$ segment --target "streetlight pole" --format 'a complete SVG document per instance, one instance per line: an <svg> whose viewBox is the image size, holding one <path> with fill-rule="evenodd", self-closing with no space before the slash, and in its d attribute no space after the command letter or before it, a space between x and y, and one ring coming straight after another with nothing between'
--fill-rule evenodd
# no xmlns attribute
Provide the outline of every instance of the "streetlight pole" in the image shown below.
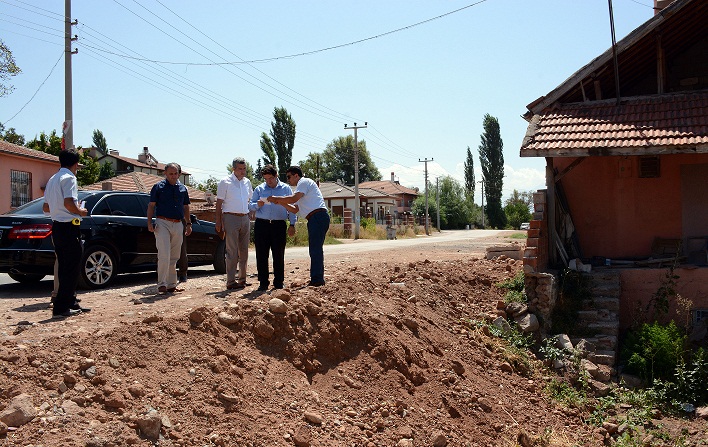
<svg viewBox="0 0 708 447"><path fill-rule="evenodd" d="M366 121L364 126L357 126L357 123L354 123L354 126L348 126L346 123L344 129L354 129L354 187L355 191L354 224L354 238L356 241L359 237L360 211L359 188L359 170L358 153L357 130L360 128L366 128L368 123Z"/></svg>
<svg viewBox="0 0 708 447"><path fill-rule="evenodd" d="M485 221L484 202L484 182L485 181L481 180L480 181L476 182L481 184L481 197L482 217L482 228L486 227L485 226Z"/></svg>

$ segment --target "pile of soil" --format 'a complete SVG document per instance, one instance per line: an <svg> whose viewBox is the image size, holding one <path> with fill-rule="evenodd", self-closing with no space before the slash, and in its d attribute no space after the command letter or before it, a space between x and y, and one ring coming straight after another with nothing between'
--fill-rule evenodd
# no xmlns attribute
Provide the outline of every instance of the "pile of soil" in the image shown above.
<svg viewBox="0 0 708 447"><path fill-rule="evenodd" d="M481 255L440 249L382 258L380 252L327 264L327 285L318 288L306 287L306 263L288 263L286 275L292 282L287 289L259 293L255 284L235 294L224 291L223 276L191 277L183 292L172 295L154 295L154 284L83 293L84 303L95 308L92 312L58 322L46 320L23 325L18 312L46 312L46 299L38 298L8 313L0 355L0 418L9 411L17 427L0 426L0 445L108 447L129 446L433 446L602 445L608 432L583 423L586 416L553 403L543 390L548 379L538 369L514 358L496 339L470 322L494 310L504 294L495 284L518 273L522 263L508 259L484 260ZM706 435L696 424L695 439Z"/></svg>

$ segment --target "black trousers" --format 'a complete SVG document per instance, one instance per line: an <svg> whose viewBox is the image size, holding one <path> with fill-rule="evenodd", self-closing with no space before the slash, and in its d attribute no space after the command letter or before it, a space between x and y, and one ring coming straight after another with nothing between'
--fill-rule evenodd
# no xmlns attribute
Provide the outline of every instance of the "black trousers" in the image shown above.
<svg viewBox="0 0 708 447"><path fill-rule="evenodd" d="M54 221L52 228L52 238L58 263L59 288L55 299L53 311L56 314L63 313L75 305L76 290L80 272L80 268L82 253L82 246L80 238L80 229L79 225L74 225L70 222L60 222Z"/></svg>
<svg viewBox="0 0 708 447"><path fill-rule="evenodd" d="M273 253L273 283L275 287L282 287L284 282L284 255L286 243L286 237L287 223L283 220L276 220L256 219L254 226L254 239L256 255L258 278L260 286L269 286L269 252Z"/></svg>

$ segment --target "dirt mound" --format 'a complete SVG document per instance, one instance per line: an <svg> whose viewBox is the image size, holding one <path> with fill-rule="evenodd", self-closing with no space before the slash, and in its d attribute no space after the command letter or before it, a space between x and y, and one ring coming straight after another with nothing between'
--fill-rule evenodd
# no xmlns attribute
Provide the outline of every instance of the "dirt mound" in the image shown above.
<svg viewBox="0 0 708 447"><path fill-rule="evenodd" d="M503 293L494 284L515 274L521 267L519 262L461 258L456 260L434 261L340 263L329 268L327 285L317 288L303 288L304 278L287 289L265 294L223 295L205 293L200 305L184 309L174 300L172 314L154 310L141 313L121 312L125 319L99 327L88 324L58 335L40 333L42 329L32 325L21 336L7 338L0 347L0 420L13 422L0 425L0 445L105 447L133 445L142 446L464 446L515 445L518 439L538 439L551 433L553 437L596 446L603 437L584 424L576 412L561 410L543 395L544 379L500 347L499 341L470 325L469 321L495 308Z"/></svg>

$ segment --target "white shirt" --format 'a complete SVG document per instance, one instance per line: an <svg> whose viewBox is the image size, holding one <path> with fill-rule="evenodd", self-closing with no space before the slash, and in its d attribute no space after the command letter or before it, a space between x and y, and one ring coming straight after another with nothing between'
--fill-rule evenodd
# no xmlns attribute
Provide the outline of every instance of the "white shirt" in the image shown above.
<svg viewBox="0 0 708 447"><path fill-rule="evenodd" d="M313 211L320 208L327 209L326 205L320 190L315 181L309 178L301 177L296 186L295 193L302 192L304 195L296 202L299 209L299 214L306 216Z"/></svg>
<svg viewBox="0 0 708 447"><path fill-rule="evenodd" d="M249 213L248 205L253 193L252 185L249 179L244 177L239 181L233 173L220 181L217 187L217 199L223 200L222 207L222 211L226 213L234 213L245 214Z"/></svg>
<svg viewBox="0 0 708 447"><path fill-rule="evenodd" d="M66 208L64 202L64 198L72 198L74 203L78 203L78 199L77 192L78 188L75 175L68 168L62 167L59 171L50 178L46 185L44 199L50 209L50 215L53 221L64 222L69 222L76 218L80 219L80 215L71 213Z"/></svg>

